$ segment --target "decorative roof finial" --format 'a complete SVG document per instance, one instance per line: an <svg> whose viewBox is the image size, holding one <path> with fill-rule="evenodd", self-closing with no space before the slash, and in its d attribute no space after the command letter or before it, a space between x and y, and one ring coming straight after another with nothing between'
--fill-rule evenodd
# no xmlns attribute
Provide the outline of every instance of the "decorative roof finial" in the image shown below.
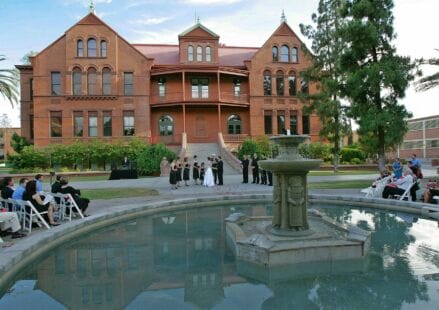
<svg viewBox="0 0 439 310"><path fill-rule="evenodd" d="M196 22L198 24L200 24L200 18L198 14Z"/></svg>
<svg viewBox="0 0 439 310"><path fill-rule="evenodd" d="M93 0L90 0L89 8L89 12L94 14L96 13L95 9L95 5Z"/></svg>
<svg viewBox="0 0 439 310"><path fill-rule="evenodd" d="M286 23L287 21L284 11L285 10L282 10L281 19L281 23Z"/></svg>

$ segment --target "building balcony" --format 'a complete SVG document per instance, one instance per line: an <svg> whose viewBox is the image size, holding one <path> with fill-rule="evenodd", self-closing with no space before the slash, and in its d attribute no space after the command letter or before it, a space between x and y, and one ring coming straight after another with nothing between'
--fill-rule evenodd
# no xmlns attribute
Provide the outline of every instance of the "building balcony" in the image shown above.
<svg viewBox="0 0 439 310"><path fill-rule="evenodd" d="M197 93L194 97L191 92L186 93L184 97L182 92L175 92L173 93L166 93L162 95L155 94L151 95L150 100L150 105L159 105L188 103L218 103L218 102L226 104L243 105L249 105L249 95L240 93L241 94L237 94L230 92L221 92L219 97L217 93L213 94L207 93Z"/></svg>

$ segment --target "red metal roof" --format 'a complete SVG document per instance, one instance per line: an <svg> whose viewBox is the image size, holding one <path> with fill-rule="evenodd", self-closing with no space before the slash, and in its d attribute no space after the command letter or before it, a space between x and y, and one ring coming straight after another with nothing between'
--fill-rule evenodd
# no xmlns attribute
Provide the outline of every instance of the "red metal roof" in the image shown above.
<svg viewBox="0 0 439 310"><path fill-rule="evenodd" d="M179 46L177 45L144 44L131 44L148 58L154 58L154 65L176 65L180 64L179 55ZM250 60L258 50L258 48L250 47L233 47L223 46L219 48L219 66L244 66L244 60Z"/></svg>

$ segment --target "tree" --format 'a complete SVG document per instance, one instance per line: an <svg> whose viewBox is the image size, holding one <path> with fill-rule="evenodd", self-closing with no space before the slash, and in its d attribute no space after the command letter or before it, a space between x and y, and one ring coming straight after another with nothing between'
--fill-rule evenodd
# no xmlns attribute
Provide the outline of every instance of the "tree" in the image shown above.
<svg viewBox="0 0 439 310"><path fill-rule="evenodd" d="M30 144L25 138L21 136L14 132L14 134L12 135L10 144L16 153L21 153L25 146L29 146Z"/></svg>
<svg viewBox="0 0 439 310"><path fill-rule="evenodd" d="M26 65L30 64L30 57L32 57L39 53L37 52L32 50L30 51L23 56L20 60L22 64Z"/></svg>
<svg viewBox="0 0 439 310"><path fill-rule="evenodd" d="M345 0L345 5L342 14L344 21L341 31L341 37L350 48L343 49L341 56L341 67L346 75L346 84L343 92L351 101L350 115L358 122L360 135L368 135L375 152L378 156L380 169L384 168L385 160L385 152L394 148L403 141L404 136L408 129L406 119L412 116L404 106L398 103L398 99L403 98L410 81L414 79L412 72L415 66L408 57L403 57L396 55L396 51L392 43L395 38L393 23L393 0Z"/></svg>
<svg viewBox="0 0 439 310"><path fill-rule="evenodd" d="M341 52L345 46L339 35L339 31L341 19L340 12L343 2L342 0L320 0L318 8L318 13L312 15L312 19L316 27L300 25L302 34L312 40L313 64L303 74L307 80L317 83L319 91L315 94L303 95L304 99L311 100L311 107L320 118L322 125L320 135L326 138L333 143L333 159L334 171L338 171L340 155L340 139L349 132L349 123L346 114L346 109L340 100L343 83L343 74L340 68L340 56Z"/></svg>
<svg viewBox="0 0 439 310"><path fill-rule="evenodd" d="M435 73L425 77L420 78L416 83L416 90L419 91L426 91L432 88L439 86L439 72ZM428 59L425 59L427 60L422 59L418 62L422 65L439 65L439 58L432 58ZM439 51L439 49L436 49L436 51Z"/></svg>
<svg viewBox="0 0 439 310"><path fill-rule="evenodd" d="M12 69L0 69L0 93L6 100L10 102L13 107L18 101L18 74L16 70ZM4 55L0 55L0 61L4 61L6 59Z"/></svg>

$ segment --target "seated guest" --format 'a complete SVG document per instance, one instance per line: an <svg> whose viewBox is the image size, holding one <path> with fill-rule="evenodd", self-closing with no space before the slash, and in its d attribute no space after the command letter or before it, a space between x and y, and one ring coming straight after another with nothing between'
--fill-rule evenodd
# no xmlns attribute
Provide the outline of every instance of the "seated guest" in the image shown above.
<svg viewBox="0 0 439 310"><path fill-rule="evenodd" d="M64 177L60 179L60 182L61 188L59 192L65 194L71 194L76 203L81 210L84 216L86 216L85 212L88 207L90 200L87 198L80 197L81 193L80 194L80 190L76 189L71 186L68 185L68 179Z"/></svg>
<svg viewBox="0 0 439 310"><path fill-rule="evenodd" d="M427 187L423 194L423 201L426 203L430 203L434 202L432 201L433 196L439 196L439 185L438 180L434 181L430 180L429 181L426 186Z"/></svg>
<svg viewBox="0 0 439 310"><path fill-rule="evenodd" d="M28 181L28 179L26 178L21 178L19 182L19 185L17 189L16 188L12 195L12 199L21 200L23 199L23 194L25 190L26 185Z"/></svg>
<svg viewBox="0 0 439 310"><path fill-rule="evenodd" d="M12 198L12 195L14 191L13 185L14 187L13 179L10 177L5 177L3 180L1 187L1 196L3 199L7 199Z"/></svg>
<svg viewBox="0 0 439 310"><path fill-rule="evenodd" d="M53 193L59 193L61 188L61 186L60 181L62 177L61 175L57 175L56 178L55 182L52 184L51 191Z"/></svg>
<svg viewBox="0 0 439 310"><path fill-rule="evenodd" d="M393 182L392 182L385 186L382 195L383 198L387 198L391 195L402 195L410 186L411 188L410 193L412 197L412 201L416 201L416 187L412 186L415 181L412 171L408 168L405 172L403 177Z"/></svg>
<svg viewBox="0 0 439 310"><path fill-rule="evenodd" d="M38 174L35 176L36 186L36 191L38 192L42 192L43 190L43 176L42 174Z"/></svg>
<svg viewBox="0 0 439 310"><path fill-rule="evenodd" d="M12 233L11 237L14 239L16 238L20 238L26 236L26 235L19 232L21 228L18 218L17 214L14 212L0 212L0 222L1 222L0 226L1 230L5 231L9 229L10 229Z"/></svg>
<svg viewBox="0 0 439 310"><path fill-rule="evenodd" d="M54 208L52 204L49 202L45 204L44 203L44 196L42 196L37 192L36 187L36 180L32 180L32 181L27 182L25 191L23 194L23 200L28 201L30 201L37 210L39 212L43 212L47 211L48 213L49 224L53 226L58 226L59 224L54 221L53 212Z"/></svg>

